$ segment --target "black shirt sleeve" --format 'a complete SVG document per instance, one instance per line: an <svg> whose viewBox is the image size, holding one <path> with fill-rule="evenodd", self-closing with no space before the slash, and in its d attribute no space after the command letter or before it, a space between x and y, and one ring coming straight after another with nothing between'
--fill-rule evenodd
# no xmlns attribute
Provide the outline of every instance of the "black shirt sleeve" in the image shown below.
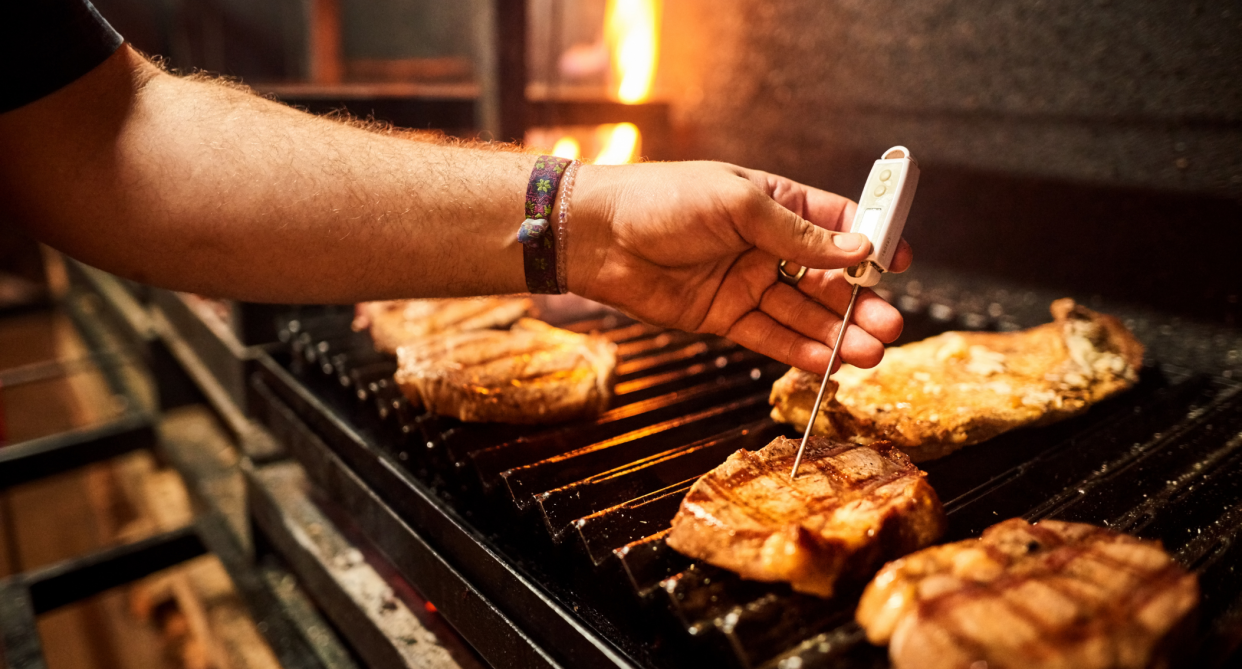
<svg viewBox="0 0 1242 669"><path fill-rule="evenodd" d="M50 94L77 79L104 61L123 43L123 39L103 18L88 0L0 0L0 113L15 109Z"/></svg>

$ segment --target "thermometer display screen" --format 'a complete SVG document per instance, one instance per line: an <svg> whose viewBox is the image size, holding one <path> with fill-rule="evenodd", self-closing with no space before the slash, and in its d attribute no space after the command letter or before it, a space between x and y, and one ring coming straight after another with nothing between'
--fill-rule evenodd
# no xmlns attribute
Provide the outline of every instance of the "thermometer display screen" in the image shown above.
<svg viewBox="0 0 1242 669"><path fill-rule="evenodd" d="M869 208L864 211L858 226L853 232L864 234L873 244L878 242L875 235L883 221L883 208Z"/></svg>

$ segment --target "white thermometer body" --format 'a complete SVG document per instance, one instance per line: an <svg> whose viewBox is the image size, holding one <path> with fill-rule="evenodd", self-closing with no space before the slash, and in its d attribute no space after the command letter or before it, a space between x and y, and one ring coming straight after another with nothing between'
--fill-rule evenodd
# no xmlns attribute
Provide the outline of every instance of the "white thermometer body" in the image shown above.
<svg viewBox="0 0 1242 669"><path fill-rule="evenodd" d="M883 157L875 162L862 192L850 232L864 234L871 241L872 249L866 260L846 270L845 277L849 283L868 287L878 284L882 273L888 271L902 234L919 179L919 170L916 162L904 146L895 146L884 153Z"/></svg>
<svg viewBox="0 0 1242 669"><path fill-rule="evenodd" d="M795 477L814 423L819 413L827 383L839 355L846 330L850 323L860 288L878 285L882 273L888 271L903 231L920 175L917 164L904 146L897 146L888 150L874 164L863 191L850 232L865 234L872 244L871 252L865 260L845 270L845 279L854 286L833 350L791 471L791 479Z"/></svg>

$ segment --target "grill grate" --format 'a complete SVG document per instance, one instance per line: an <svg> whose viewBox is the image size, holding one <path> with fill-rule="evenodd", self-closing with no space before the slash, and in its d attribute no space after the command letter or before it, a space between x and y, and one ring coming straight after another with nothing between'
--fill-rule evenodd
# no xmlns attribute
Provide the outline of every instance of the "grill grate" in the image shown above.
<svg viewBox="0 0 1242 669"><path fill-rule="evenodd" d="M673 666L689 652L737 667L886 666L884 650L869 647L851 615L862 584L830 601L798 594L783 585L752 582L677 554L663 542L671 519L691 483L739 448L757 449L778 435L798 436L767 418L769 387L785 368L722 339L664 331L607 311L554 323L575 331L598 331L619 344L618 385L613 408L594 420L550 427L470 425L413 411L390 379L396 363L372 350L369 338L350 331L348 318L338 315L289 322L283 335L293 376L421 481L470 519L495 544L497 555L573 606L592 627L644 666ZM1232 380L1168 367L1148 367L1134 389L1074 419L1048 427L1016 431L923 466L950 514L948 541L978 535L985 527L1009 517L1054 518L1096 523L1161 541L1179 560L1200 573L1204 592L1200 646L1203 666L1229 656L1242 636L1242 574L1235 574L1242 547L1242 387ZM1006 329L1013 323L972 313L967 320L904 298L897 303L907 308L907 342L953 328ZM370 481L390 497L402 494L379 481Z"/></svg>

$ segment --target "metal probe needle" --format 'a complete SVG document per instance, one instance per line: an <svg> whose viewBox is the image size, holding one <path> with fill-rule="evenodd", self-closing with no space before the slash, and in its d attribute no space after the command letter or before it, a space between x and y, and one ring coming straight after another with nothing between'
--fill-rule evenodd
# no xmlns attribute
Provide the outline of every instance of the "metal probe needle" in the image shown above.
<svg viewBox="0 0 1242 669"><path fill-rule="evenodd" d="M815 420L818 414L826 387L831 374L833 366L838 358L844 335L850 322L860 288L860 284L854 284L851 297L846 311L843 317L842 324L836 339L827 369L817 396L803 437L795 458L791 474L791 479L795 478Z"/></svg>

